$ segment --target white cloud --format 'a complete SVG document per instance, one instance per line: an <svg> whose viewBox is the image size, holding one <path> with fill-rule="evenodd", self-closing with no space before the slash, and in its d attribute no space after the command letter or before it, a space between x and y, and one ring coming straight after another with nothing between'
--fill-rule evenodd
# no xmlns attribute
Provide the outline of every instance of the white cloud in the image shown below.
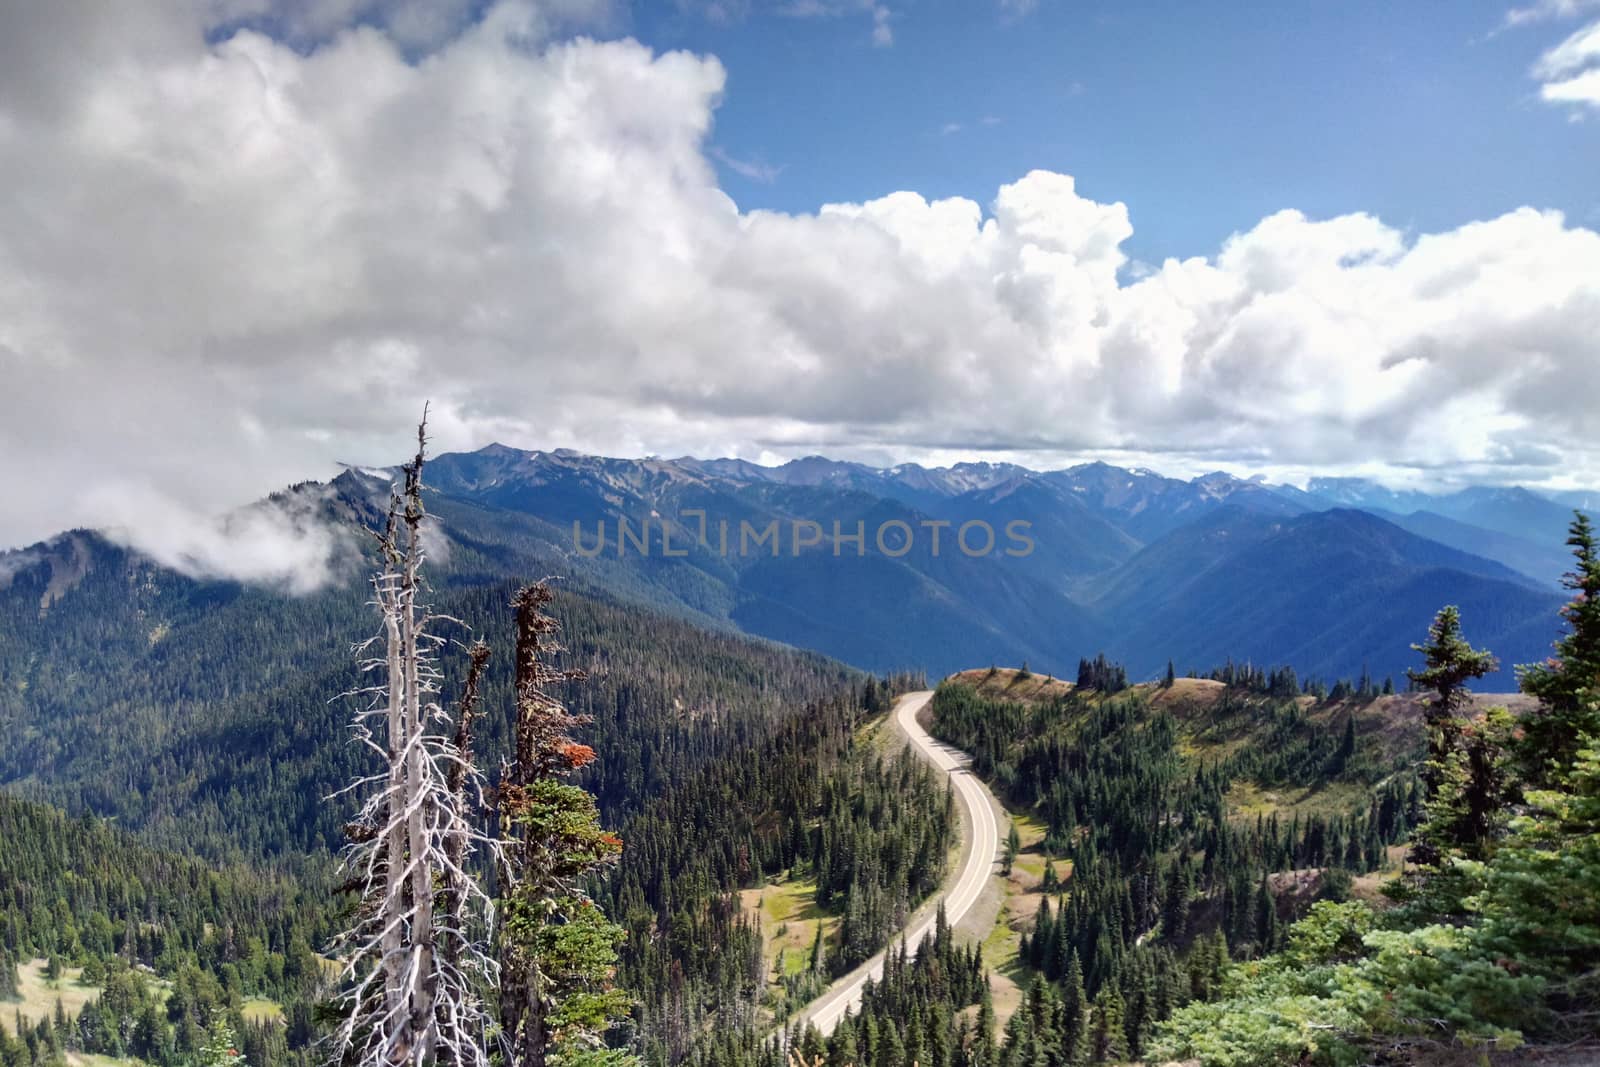
<svg viewBox="0 0 1600 1067"><path fill-rule="evenodd" d="M872 7L873 28L872 33L872 41L875 47L891 47L894 41L891 23L892 14L886 6L880 4Z"/></svg>
<svg viewBox="0 0 1600 1067"><path fill-rule="evenodd" d="M872 26L870 40L874 47L891 47L894 40L891 22L896 17L889 7L874 0L784 0L773 9L777 15L793 18L833 18L865 15L870 17Z"/></svg>
<svg viewBox="0 0 1600 1067"><path fill-rule="evenodd" d="M709 154L741 176L762 184L773 184L785 169L781 166L775 166L758 159L740 159L733 156L717 145L709 148Z"/></svg>
<svg viewBox="0 0 1600 1067"><path fill-rule="evenodd" d="M1541 82L1541 97L1547 101L1560 104L1573 104L1600 109L1600 21L1595 21L1577 31L1543 54L1533 68L1533 76Z"/></svg>
<svg viewBox="0 0 1600 1067"><path fill-rule="evenodd" d="M348 577L360 562L360 551L354 529L328 520L321 510L327 492L284 493L219 516L193 510L153 487L111 483L90 491L88 500L109 538L183 574L202 579L228 579L278 588L297 596L311 592L337 578Z"/></svg>
<svg viewBox="0 0 1600 1067"><path fill-rule="evenodd" d="M1548 81L1573 76L1600 61L1600 20L1579 29L1557 45L1544 53L1534 68L1534 75L1542 80Z"/></svg>
<svg viewBox="0 0 1600 1067"><path fill-rule="evenodd" d="M0 550L0 590L6 589L18 573L34 565L43 557L43 553L36 548L31 547L26 549L11 551Z"/></svg>
<svg viewBox="0 0 1600 1067"><path fill-rule="evenodd" d="M1600 66L1566 78L1548 83L1541 87L1541 95L1544 100L1559 104L1578 104L1600 109Z"/></svg>
<svg viewBox="0 0 1600 1067"><path fill-rule="evenodd" d="M334 461L392 462L427 397L441 450L495 441L626 454L854 452L928 458L984 446L1024 457L1100 451L1171 469L1246 460L1270 469L1426 470L1541 481L1554 453L1581 479L1600 480L1590 405L1600 388L1600 234L1531 208L1436 234L1405 234L1366 214L1314 221L1289 210L1259 221L1206 259L1168 260L1136 275L1121 250L1133 227L1128 208L1082 197L1071 177L1036 170L1001 188L989 204L903 192L799 215L742 210L717 186L710 136L725 74L715 58L652 51L632 41L552 40L549 10L504 3L418 59L388 23L321 30L320 45L290 47L249 28L206 43L216 5L170 1L135 21L83 0L0 11L0 341L0 456L8 492L0 543L22 543L73 525L123 524L127 542L206 574L247 558L258 580L285 583L339 555L300 519L195 520L301 478L331 475Z"/></svg>
<svg viewBox="0 0 1600 1067"><path fill-rule="evenodd" d="M1510 28L1554 20L1570 18L1600 6L1600 0L1538 0L1533 4L1508 10L1502 24L1504 28Z"/></svg>

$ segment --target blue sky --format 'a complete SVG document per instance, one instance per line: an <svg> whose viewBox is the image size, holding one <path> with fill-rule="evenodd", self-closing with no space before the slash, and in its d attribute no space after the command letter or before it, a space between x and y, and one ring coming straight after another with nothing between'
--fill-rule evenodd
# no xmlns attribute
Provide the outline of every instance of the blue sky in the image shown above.
<svg viewBox="0 0 1600 1067"><path fill-rule="evenodd" d="M1035 167L1073 174L1085 196L1127 202L1136 233L1125 247L1138 260L1213 254L1224 237L1285 206L1319 217L1368 210L1400 229L1433 232L1525 205L1563 210L1576 223L1600 222L1600 129L1540 100L1529 68L1572 24L1553 21L1503 30L1505 3L1042 3L1022 17L985 2L935 0L891 7L892 46L874 47L870 11L800 18L759 2L730 17L668 4L636 4L624 30L659 49L682 48L716 55L728 69L727 94L716 114L715 145L731 159L776 170L770 180L757 180L720 161L726 190L744 207L806 212L827 201L858 201L899 189L988 201L996 188Z"/></svg>

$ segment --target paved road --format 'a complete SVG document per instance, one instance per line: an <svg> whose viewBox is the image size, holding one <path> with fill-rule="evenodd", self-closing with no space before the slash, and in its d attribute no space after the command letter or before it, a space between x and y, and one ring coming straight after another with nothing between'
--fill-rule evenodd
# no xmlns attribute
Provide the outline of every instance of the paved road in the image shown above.
<svg viewBox="0 0 1600 1067"><path fill-rule="evenodd" d="M894 710L896 722L924 758L948 775L954 786L956 798L966 810L966 822L974 830L964 845L960 871L943 896L948 923L955 927L977 901L996 864L1000 844L998 826L990 793L969 768L968 755L931 737L916 721L916 716L933 696L931 690L903 694ZM830 1034L846 1012L859 1009L861 989L869 978L876 981L882 977L885 955L882 951L839 980L796 1017L802 1021L810 1020L824 1036ZM924 937L933 931L937 915L937 904L922 907L904 933L913 955ZM901 939L897 934L892 943L896 949Z"/></svg>

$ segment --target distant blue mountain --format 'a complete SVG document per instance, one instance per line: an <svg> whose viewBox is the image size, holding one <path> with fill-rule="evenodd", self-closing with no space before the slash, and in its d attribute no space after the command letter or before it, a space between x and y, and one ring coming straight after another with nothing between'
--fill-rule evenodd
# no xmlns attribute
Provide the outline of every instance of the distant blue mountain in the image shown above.
<svg viewBox="0 0 1600 1067"><path fill-rule="evenodd" d="M1558 629L1556 579L1563 565L1568 505L1522 489L1467 490L1439 496L1394 492L1358 479L1319 479L1302 491L1216 473L1185 480L1097 463L1044 472L995 463L880 468L814 456L771 467L730 459L622 459L496 446L434 458L428 466L429 505L453 548L435 567L434 581L456 589L546 573L719 630L736 630L819 651L872 670L918 666L935 675L977 664L1026 660L1040 672L1068 673L1080 657L1104 650L1125 661L1136 677L1153 675L1171 658L1183 668L1207 669L1229 657L1285 665L1326 678L1403 671L1434 612L1446 602L1462 606L1468 636L1499 653L1505 668L1494 682L1509 688L1512 664L1543 658ZM338 514L372 519L387 490L382 474L351 468L334 481Z"/></svg>
<svg viewBox="0 0 1600 1067"><path fill-rule="evenodd" d="M1392 492L1359 480L1322 480L1301 491L1217 473L1186 480L1096 463L1042 473L1003 463L879 468L813 456L770 468L738 460L622 460L494 448L438 458L430 471L442 514L462 532L489 525L547 539L548 549L596 580L660 605L875 668L915 664L937 673L982 662L1028 660L1041 670L1065 672L1082 656L1105 648L1144 674L1161 669L1168 658L1199 669L1232 657L1284 663L1327 677L1404 670L1434 611L1448 601L1461 604L1473 639L1496 647L1507 667L1495 681L1510 686L1512 664L1542 657L1557 628L1555 584L1567 514L1565 507L1524 490L1471 490L1442 497ZM751 555L692 544L683 557L668 559L615 550L589 561L571 552L570 524L666 521L683 544L697 539L695 509L733 529L807 520L870 530L896 522L919 532L943 522L944 551L934 555L925 540L901 557L821 545ZM997 532L1023 521L1034 549L1020 558L996 552L977 560L952 549L953 530L977 521ZM1487 525L1428 512L1378 509L1441 502ZM1546 524L1540 542L1503 531Z"/></svg>

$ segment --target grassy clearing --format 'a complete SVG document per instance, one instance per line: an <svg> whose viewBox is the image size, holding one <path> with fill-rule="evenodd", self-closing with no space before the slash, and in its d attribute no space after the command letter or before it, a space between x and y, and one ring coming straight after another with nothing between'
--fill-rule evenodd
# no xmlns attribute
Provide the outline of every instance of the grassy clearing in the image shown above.
<svg viewBox="0 0 1600 1067"><path fill-rule="evenodd" d="M1369 787L1353 782L1330 782L1310 787L1295 786L1264 788L1252 782L1234 781L1224 798L1229 817L1248 818L1276 813L1281 816L1345 814L1366 804L1372 793Z"/></svg>
<svg viewBox="0 0 1600 1067"><path fill-rule="evenodd" d="M1021 1004L1034 975L1033 968L1021 959L1020 950L1022 935L1032 929L1043 894L1040 887L1047 863L1054 862L1058 878L1064 881L1070 877L1071 863L1046 851L1042 845L1046 827L1035 814L1008 810L1022 840L1022 847L1015 859L1010 875L999 879L1004 896L993 925L981 945L985 966L990 972L990 989L998 1026L1002 1028Z"/></svg>
<svg viewBox="0 0 1600 1067"><path fill-rule="evenodd" d="M758 920L764 941L768 948L773 972L781 953L784 964L784 973L792 975L804 970L808 963L820 923L825 941L832 937L839 922L838 917L825 914L815 901L816 883L810 878L772 883L760 888L742 890L739 895L745 912ZM769 973L769 982L776 984L775 978Z"/></svg>
<svg viewBox="0 0 1600 1067"><path fill-rule="evenodd" d="M1075 688L1072 683L1041 674L1024 674L1018 668L979 668L959 672L946 679L969 685L985 696L1028 703L1041 702L1065 695Z"/></svg>
<svg viewBox="0 0 1600 1067"><path fill-rule="evenodd" d="M252 998L243 1002L241 1006L241 1014L247 1022L258 1024L267 1022L280 1023L284 1021L284 1013L281 1005L272 1000L263 998Z"/></svg>
<svg viewBox="0 0 1600 1067"><path fill-rule="evenodd" d="M1046 822L1031 813L1009 812L1013 824L1018 830L1023 852L1037 851L1047 832Z"/></svg>
<svg viewBox="0 0 1600 1067"><path fill-rule="evenodd" d="M20 1000L0 1001L0 1027L9 1030L16 1012L20 1012L25 1022L32 1023L53 1018L58 999L69 1018L75 1018L86 1004L99 998L102 991L99 987L81 984L81 968L64 967L61 979L51 983L45 976L48 965L47 959L39 958L18 966ZM154 995L163 1002L170 989L170 982L145 974L145 979ZM84 1062L126 1063L137 1062L132 1060L118 1060L106 1057L84 1056Z"/></svg>
<svg viewBox="0 0 1600 1067"><path fill-rule="evenodd" d="M0 1002L0 1026L12 1027L15 1012L20 1012L25 1022L36 1023L41 1020L53 1018L58 999L68 1016L75 1017L85 1004L98 998L101 989L80 984L81 969L77 968L63 968L63 977L54 983L44 977L49 961L40 958L18 966L20 1000Z"/></svg>
<svg viewBox="0 0 1600 1067"><path fill-rule="evenodd" d="M1409 846L1401 844L1387 847L1385 867L1380 870L1357 876L1353 879L1350 892L1352 899L1357 899L1379 908L1391 907L1392 902L1383 892L1383 886L1399 878L1404 870L1405 858Z"/></svg>
<svg viewBox="0 0 1600 1067"><path fill-rule="evenodd" d="M1032 977L1031 968L1019 957L1023 925L1017 918L1018 909L1012 902L1021 898L1008 883L1006 902L998 914L993 928L981 947L985 965L990 973L989 985L998 1028L1002 1028L1020 1006ZM1027 920L1027 926L1032 926L1031 912Z"/></svg>
<svg viewBox="0 0 1600 1067"><path fill-rule="evenodd" d="M64 1058L68 1067L127 1067L127 1065L138 1065L144 1062L134 1058L119 1058L98 1054L93 1054L69 1051L65 1053Z"/></svg>

